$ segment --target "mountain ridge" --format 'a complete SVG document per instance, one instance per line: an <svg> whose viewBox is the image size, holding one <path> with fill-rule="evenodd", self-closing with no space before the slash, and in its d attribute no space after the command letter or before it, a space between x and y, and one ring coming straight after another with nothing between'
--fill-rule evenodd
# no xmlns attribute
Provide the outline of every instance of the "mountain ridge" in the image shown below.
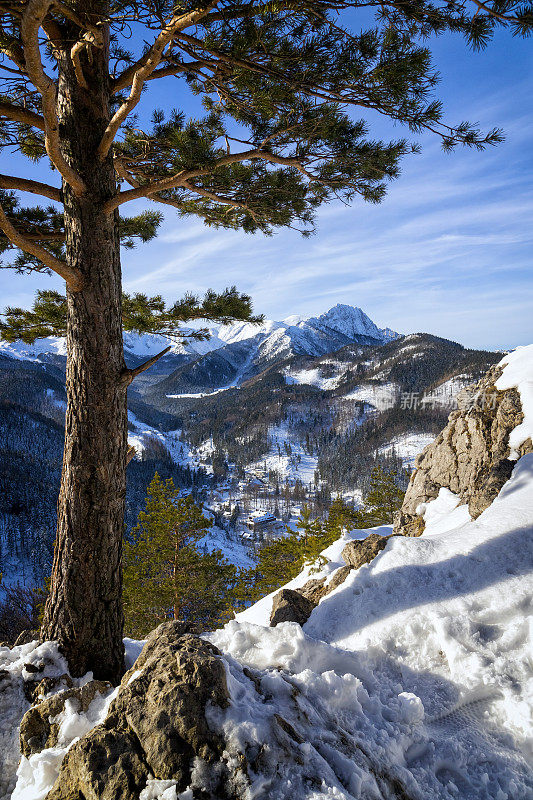
<svg viewBox="0 0 533 800"><path fill-rule="evenodd" d="M342 337L368 336L378 340L387 341L400 335L388 328L380 329L360 308L342 304L338 304L318 317L305 318L293 316L282 321L266 320L260 325L244 322L208 327L210 338L204 341L191 339L179 342L164 336L149 334L137 334L126 332L123 337L126 356L137 358L148 358L158 353L167 346L171 348L169 356L186 356L197 358L233 343L259 338L262 342L274 336L271 344L286 336L304 351L314 348L318 351L309 355L319 355L321 348L317 341ZM0 341L0 354L24 360L41 360L47 357L66 357L66 341L64 337L50 337L36 340L32 346L22 342L9 343ZM183 327L184 336L193 332L193 328Z"/></svg>

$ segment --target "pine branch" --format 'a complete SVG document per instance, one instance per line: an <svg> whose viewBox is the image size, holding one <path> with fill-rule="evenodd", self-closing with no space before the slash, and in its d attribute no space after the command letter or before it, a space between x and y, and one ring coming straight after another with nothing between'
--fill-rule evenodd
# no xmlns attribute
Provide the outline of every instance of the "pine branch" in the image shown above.
<svg viewBox="0 0 533 800"><path fill-rule="evenodd" d="M162 58L164 49L172 40L179 31L200 21L213 8L218 4L219 0L212 0L206 8L188 12L175 14L167 25L160 32L155 41L143 58L139 61L131 82L131 90L129 96L114 114L105 131L98 149L98 155L102 161L109 151L121 125L139 102L142 90L145 82L158 66Z"/></svg>
<svg viewBox="0 0 533 800"><path fill-rule="evenodd" d="M30 110L2 100L0 103L0 116L6 117L11 120L45 131L45 122L42 116Z"/></svg>
<svg viewBox="0 0 533 800"><path fill-rule="evenodd" d="M84 284L84 280L80 271L69 267L67 263L57 258L51 253L37 243L32 241L19 232L12 224L9 220L1 206L0 207L0 228L4 233L11 243L23 251L36 258L46 267L53 271L65 280L70 290L75 292L81 290Z"/></svg>
<svg viewBox="0 0 533 800"><path fill-rule="evenodd" d="M25 61L26 72L41 95L45 125L45 144L47 153L52 162L66 181L72 188L75 194L80 195L85 192L85 184L76 171L71 168L61 153L59 137L59 129L56 111L56 84L45 72L42 64L39 43L38 33L42 23L52 4L52 0L29 0L21 22L21 32Z"/></svg>
<svg viewBox="0 0 533 800"><path fill-rule="evenodd" d="M18 190L40 195L59 203L61 202L61 191L56 188L40 182L15 176L4 175L0 174L0 189L11 189Z"/></svg>
<svg viewBox="0 0 533 800"><path fill-rule="evenodd" d="M111 213L116 208L129 201L143 197L150 197L160 192L185 186L186 182L192 179L212 174L219 168L252 160L262 160L270 163L293 167L313 180L317 179L312 174L306 171L297 158L288 158L276 155L272 152L255 149L239 153L229 154L218 159L208 167L195 170L183 170L170 177L161 179L150 184L142 184L136 188L119 193L102 207L106 213Z"/></svg>
<svg viewBox="0 0 533 800"><path fill-rule="evenodd" d="M141 294L130 295L124 292L122 296L122 318L124 331L141 334L159 335L178 342L209 339L210 333L205 329L183 331L182 324L202 319L225 324L237 320L258 324L263 321L263 317L253 315L250 297L238 293L234 286L220 293L209 290L202 299L190 294L168 307L160 295L151 297ZM0 337L8 341L22 340L30 344L36 339L51 336L65 336L67 327L67 306L66 297L58 292L49 290L39 290L31 310L19 308L7 308L4 313L6 321L0 323Z"/></svg>

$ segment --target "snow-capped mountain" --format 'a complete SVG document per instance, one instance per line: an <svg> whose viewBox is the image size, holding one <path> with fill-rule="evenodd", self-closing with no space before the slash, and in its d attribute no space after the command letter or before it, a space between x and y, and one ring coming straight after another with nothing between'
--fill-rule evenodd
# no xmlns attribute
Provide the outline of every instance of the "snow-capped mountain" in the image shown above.
<svg viewBox="0 0 533 800"><path fill-rule="evenodd" d="M339 304L318 317L303 319L294 316L280 322L268 320L259 326L243 323L220 327L216 332L216 339L205 344L212 349L202 357L193 362L179 364L174 372L169 375L164 387L167 394L202 393L238 385L269 367L296 356L316 358L332 353L349 344L380 346L401 336L389 329L381 329L359 308ZM220 346L219 341L225 342L225 346Z"/></svg>
<svg viewBox="0 0 533 800"><path fill-rule="evenodd" d="M360 308L339 304L318 317L304 318L293 316L281 321L267 320L260 325L243 322L222 326L209 326L210 339L203 341L185 338L192 328L183 328L184 340L180 342L165 337L148 334L141 335L130 333L124 334L124 344L126 355L134 359L149 358L169 346L168 362L173 356L188 357L194 359L232 344L250 341L250 350L256 350L262 359L268 359L298 353L318 356L337 349L350 342L368 340L362 343L375 344L397 338L398 334L387 328L380 330ZM42 361L50 358L66 356L66 343L63 337L48 337L29 345L22 342L11 343L0 341L0 354L27 361Z"/></svg>
<svg viewBox="0 0 533 800"><path fill-rule="evenodd" d="M289 342L294 345L296 351L311 355L321 355L329 351L324 349L331 342L337 345L336 349L350 342L357 342L363 337L376 340L372 343L384 342L399 337L397 333L387 328L381 330L360 308L342 304L338 304L318 317L303 318L297 315L290 316L282 321L267 320L260 326L255 326L248 323L241 323L220 327L216 332L217 338L229 344L259 337L262 343L270 339L270 346L264 349L273 352Z"/></svg>

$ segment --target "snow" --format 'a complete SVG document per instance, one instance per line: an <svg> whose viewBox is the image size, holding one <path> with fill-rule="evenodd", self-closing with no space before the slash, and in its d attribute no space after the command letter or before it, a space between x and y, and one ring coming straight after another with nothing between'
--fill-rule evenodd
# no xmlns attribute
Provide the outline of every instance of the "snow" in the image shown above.
<svg viewBox="0 0 533 800"><path fill-rule="evenodd" d="M139 656L147 640L136 640L126 637L124 638L125 656L125 664L127 671L132 667Z"/></svg>
<svg viewBox="0 0 533 800"><path fill-rule="evenodd" d="M0 647L0 710L0 800L8 800L14 787L15 774L19 758L19 727L21 719L30 706L22 691L22 680L30 678L30 674L26 669L27 664L42 667L38 678L61 676L67 671L67 664L54 643L47 642L39 646L36 641L28 644L12 648Z"/></svg>
<svg viewBox="0 0 533 800"><path fill-rule="evenodd" d="M193 458L188 445L181 437L182 431L179 429L172 431L163 432L142 422L130 411L128 411L128 419L135 429L134 431L128 431L128 444L133 446L138 454L142 454L151 441L156 441L163 445L168 451L174 462L179 465L193 467Z"/></svg>
<svg viewBox="0 0 533 800"><path fill-rule="evenodd" d="M171 780L160 780L151 778L153 779L148 779L147 786L141 791L139 800L177 800L178 794L177 796L176 782ZM182 793L178 797L183 798Z"/></svg>
<svg viewBox="0 0 533 800"><path fill-rule="evenodd" d="M361 384L343 397L347 400L354 400L367 403L380 411L392 408L396 403L400 394L399 386L395 383L389 383L385 384Z"/></svg>
<svg viewBox="0 0 533 800"><path fill-rule="evenodd" d="M309 318L305 323L321 329L329 329L334 330L345 335L349 338L355 338L360 335L364 335L372 337L379 340L386 338L393 338L396 334L388 329L386 331L380 330L364 312L359 308L339 303L324 314L317 318Z"/></svg>
<svg viewBox="0 0 533 800"><path fill-rule="evenodd" d="M441 487L438 495L436 499L427 503L421 504L416 508L416 513L423 517L425 525L424 532L425 537L434 534L445 533L446 531L465 524L471 520L467 504L461 504L461 499L445 487Z"/></svg>
<svg viewBox="0 0 533 800"><path fill-rule="evenodd" d="M17 772L17 781L16 786L11 796L11 800L44 800L56 780L63 758L70 747L80 738L105 719L109 706L119 690L111 689L103 695L97 693L86 712L80 712L78 700L71 698L65 701L64 710L51 721L59 724L58 740L56 746L34 754L28 757L22 756Z"/></svg>
<svg viewBox="0 0 533 800"><path fill-rule="evenodd" d="M0 340L0 355L6 355L19 360L32 361L39 361L41 356L50 354L53 355L66 356L67 352L66 347L66 341L64 337L50 337L42 339L37 339L31 346L21 341L11 343Z"/></svg>
<svg viewBox="0 0 533 800"><path fill-rule="evenodd" d="M124 333L124 346L126 351L138 357L147 359L159 353L167 347L170 347L169 355L202 355L225 346L225 342L218 338L216 327L208 328L211 337L206 340L185 339L181 342L161 335L128 333ZM192 333L194 329L190 328L183 328L181 332L185 335Z"/></svg>
<svg viewBox="0 0 533 800"><path fill-rule="evenodd" d="M378 451L380 454L387 455L395 454L402 459L404 468L413 468L416 457L436 438L433 434L415 433L407 433L395 437L389 441L387 445L380 447Z"/></svg>
<svg viewBox="0 0 533 800"><path fill-rule="evenodd" d="M523 422L512 431L509 438L509 445L511 450L510 459L517 460L519 456L519 448L529 438L533 439L533 344L517 348L505 356L500 363L504 368L501 376L497 380L495 385L498 390L504 390L514 388L518 390L524 417Z"/></svg>
<svg viewBox="0 0 533 800"><path fill-rule="evenodd" d="M318 460L317 456L308 454L299 440L291 431L286 423L269 427L268 434L270 444L269 451L259 460L247 466L247 472L251 473L264 471L267 476L269 472L276 472L282 480L288 479L293 480L299 479L305 484L314 483ZM290 444L291 454L287 453L285 449L285 443Z"/></svg>
<svg viewBox="0 0 533 800"><path fill-rule="evenodd" d="M319 785L312 791L291 763L269 776L262 795L283 798L372 797L371 778L380 770L396 776L410 797L428 800L459 798L482 800L525 800L533 795L533 778L527 763L533 758L531 641L528 620L533 596L533 454L522 457L496 501L476 520L470 520L467 509L449 490L441 490L437 499L419 508L427 524L421 538L394 537L371 563L351 572L346 581L321 601L302 630L295 622L267 628L272 597L264 599L208 638L226 654L232 703L229 710L214 714L213 721L229 738L229 751L233 756L267 746L269 760L283 762L271 718L277 713L303 737L301 748L307 775L315 775ZM332 574L341 562L340 553L348 537L366 535L354 531L324 552L332 561L315 575ZM257 670L263 695L260 700L242 670L244 666ZM354 756L358 746L373 757L372 769ZM297 589L309 576L308 568L287 586ZM257 796L265 776L255 776ZM347 741L351 743L350 758L344 756ZM344 745L338 742L337 728L341 728Z"/></svg>
<svg viewBox="0 0 533 800"><path fill-rule="evenodd" d="M325 379L322 375L322 370L319 368L311 369L295 371L288 370L285 375L287 384L311 385L324 390L330 390L335 389L343 376L339 374Z"/></svg>
<svg viewBox="0 0 533 800"><path fill-rule="evenodd" d="M226 342L218 338L216 328L209 328L212 337L206 341L191 340L177 341L161 335L124 333L124 346L126 353L141 358L150 358L170 346L170 354L199 356L224 346ZM41 339L37 339L33 344L29 345L19 341L14 343L0 341L0 353L20 360L39 361L46 355L56 355L66 357L67 353L66 337L48 337ZM184 328L183 335L189 333L194 329Z"/></svg>
<svg viewBox="0 0 533 800"><path fill-rule="evenodd" d="M205 636L222 651L231 701L227 708L208 707L205 714L212 729L225 734L226 748L223 756L236 782L243 779L239 766L245 754L250 786L243 795L248 800L342 800L375 799L402 795L416 800L528 800L533 794L533 678L530 622L533 596L533 453L518 459L512 475L495 500L476 520L470 519L467 506L447 489L417 509L426 523L421 538L392 537L373 562L351 571L345 581L320 601L303 628L291 622L268 628L272 594L242 613L221 629ZM43 800L66 751L75 739L104 717L113 692L94 701L84 715L71 702L60 716L60 739L57 746L21 762L12 800ZM9 770L0 787L0 797L8 799L16 755L16 728L27 705L20 693L0 693L0 754ZM66 668L54 644L0 650L0 668L23 678L25 664L47 662L43 674L62 674ZM141 800L190 800L205 779L210 766L196 759L189 789L178 795L175 782L149 779ZM343 563L341 553L347 541L366 537L371 531L350 531L323 552L326 561L315 572L310 564L287 587L299 588L311 577L325 577L328 582ZM128 667L132 665L144 643L125 640ZM374 531L387 536L392 530L384 525Z"/></svg>

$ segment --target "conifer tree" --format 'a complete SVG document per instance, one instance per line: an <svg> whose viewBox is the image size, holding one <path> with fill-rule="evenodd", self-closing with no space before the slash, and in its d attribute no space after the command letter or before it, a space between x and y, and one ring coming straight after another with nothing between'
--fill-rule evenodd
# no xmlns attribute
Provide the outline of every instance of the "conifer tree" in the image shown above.
<svg viewBox="0 0 533 800"><path fill-rule="evenodd" d="M496 26L508 26L515 35L528 35L533 23L531 2L462 0L281 0L273 4L258 0L6 0L0 3L0 147L17 150L32 161L43 159L53 168L48 182L11 174L0 174L0 247L17 271L54 272L66 281L65 320L68 347L66 436L54 564L42 635L59 641L75 676L92 669L96 677L118 681L123 669L121 590L121 550L127 453L126 389L136 375L124 364L120 244L150 239L162 218L153 208L133 217L122 216L126 203L141 198L175 209L178 215L199 217L208 225L269 233L282 225L311 232L316 208L334 199L380 201L388 181L398 176L401 158L415 146L406 137L382 143L368 131L375 111L412 131L431 130L448 150L457 144L481 148L501 140L498 129L483 133L467 123L447 124L433 94L437 80L428 47L429 38L449 31L463 34L469 46L484 47ZM188 117L185 108L154 110L150 121L134 115L140 101L157 81L179 82L179 103L187 91L200 100L204 110ZM36 321L39 333L56 325L57 303L53 300L45 318ZM34 321L15 308L5 323L23 329ZM138 300L144 322L159 314L148 298ZM24 206L16 192L40 196L42 205Z"/></svg>
<svg viewBox="0 0 533 800"><path fill-rule="evenodd" d="M364 498L362 507L355 516L356 527L363 528L373 527L383 524L392 524L394 515L401 507L405 493L399 485L399 475L395 472L386 470L378 464L371 473L369 490Z"/></svg>
<svg viewBox="0 0 533 800"><path fill-rule="evenodd" d="M236 568L224 560L221 551L203 552L197 545L212 525L189 496L181 498L171 478L162 482L157 472L148 488L145 509L139 512L137 524L131 532L131 541L126 541L124 547L125 562L124 573L124 605L127 633L132 636L143 637L158 624L167 619L180 619L193 622L204 628L215 627L224 617L231 602L231 591L236 579Z"/></svg>

